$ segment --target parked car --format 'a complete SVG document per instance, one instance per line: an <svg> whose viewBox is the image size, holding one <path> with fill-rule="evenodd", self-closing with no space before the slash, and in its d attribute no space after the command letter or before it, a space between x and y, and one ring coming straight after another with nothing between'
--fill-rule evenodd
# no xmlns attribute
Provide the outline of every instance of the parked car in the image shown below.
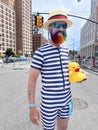
<svg viewBox="0 0 98 130"><path fill-rule="evenodd" d="M3 62L6 63L11 63L16 61L16 57L5 57L4 59L3 57Z"/></svg>
<svg viewBox="0 0 98 130"><path fill-rule="evenodd" d="M28 59L28 58L24 56L19 56L21 57L18 57L14 60L17 61L27 61Z"/></svg>
<svg viewBox="0 0 98 130"><path fill-rule="evenodd" d="M23 56L20 56L20 60L23 61L27 61L27 57Z"/></svg>
<svg viewBox="0 0 98 130"><path fill-rule="evenodd" d="M90 56L85 59L94 59L96 57Z"/></svg>

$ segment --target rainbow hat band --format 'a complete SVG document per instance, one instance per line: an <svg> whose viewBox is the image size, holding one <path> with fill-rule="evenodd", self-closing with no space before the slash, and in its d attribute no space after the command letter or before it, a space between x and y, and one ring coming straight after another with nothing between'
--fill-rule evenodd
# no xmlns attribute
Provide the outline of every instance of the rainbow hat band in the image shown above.
<svg viewBox="0 0 98 130"><path fill-rule="evenodd" d="M67 23L67 28L71 27L72 25L72 21L68 19L67 14L65 11L59 10L58 11L54 11L49 14L48 17L48 21L43 24L43 28L47 30L48 30L49 25L56 22L61 21Z"/></svg>

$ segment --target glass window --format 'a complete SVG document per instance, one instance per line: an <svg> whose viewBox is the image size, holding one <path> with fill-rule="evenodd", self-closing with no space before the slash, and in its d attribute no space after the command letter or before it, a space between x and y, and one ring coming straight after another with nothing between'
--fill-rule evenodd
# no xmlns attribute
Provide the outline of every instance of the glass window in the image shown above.
<svg viewBox="0 0 98 130"><path fill-rule="evenodd" d="M98 51L98 46L95 46L95 51Z"/></svg>
<svg viewBox="0 0 98 130"><path fill-rule="evenodd" d="M96 38L96 42L98 42L98 38Z"/></svg>
<svg viewBox="0 0 98 130"><path fill-rule="evenodd" d="M3 5L1 5L2 10L3 9Z"/></svg>
<svg viewBox="0 0 98 130"><path fill-rule="evenodd" d="M4 24L2 24L2 28L4 28Z"/></svg>

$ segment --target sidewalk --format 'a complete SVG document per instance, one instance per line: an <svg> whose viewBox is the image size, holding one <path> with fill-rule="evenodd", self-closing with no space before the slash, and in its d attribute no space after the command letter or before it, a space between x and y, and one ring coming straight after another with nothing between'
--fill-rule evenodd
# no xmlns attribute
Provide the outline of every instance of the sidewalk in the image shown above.
<svg viewBox="0 0 98 130"><path fill-rule="evenodd" d="M0 64L0 69L22 69L26 67L26 68L30 68L30 65L31 61L19 61L21 62L16 62L8 63L4 63Z"/></svg>
<svg viewBox="0 0 98 130"><path fill-rule="evenodd" d="M84 69L89 70L94 73L97 74L98 74L98 67L92 67L94 68L87 66L89 65L84 64L80 64L81 68Z"/></svg>
<svg viewBox="0 0 98 130"><path fill-rule="evenodd" d="M35 126L35 125L31 123L29 116L28 102L27 95L27 83L29 71L29 67L30 65L29 63L27 64L16 63L13 69L13 64L8 64L3 67L5 68L1 68L0 66L0 75L1 73L0 80L0 103L1 101L0 108L0 122L1 122L0 126L0 130L42 130L41 125L40 123L40 126ZM71 88L73 100L73 114L70 119L69 123L68 130L98 130L98 84L97 75L93 76L92 74L88 72L87 74L88 80L87 80L82 83L75 83L71 84ZM39 111L41 96L40 97L41 83L41 76L38 77L38 78L36 90L37 90L35 96L36 94L36 104ZM92 85L93 83L93 87Z"/></svg>

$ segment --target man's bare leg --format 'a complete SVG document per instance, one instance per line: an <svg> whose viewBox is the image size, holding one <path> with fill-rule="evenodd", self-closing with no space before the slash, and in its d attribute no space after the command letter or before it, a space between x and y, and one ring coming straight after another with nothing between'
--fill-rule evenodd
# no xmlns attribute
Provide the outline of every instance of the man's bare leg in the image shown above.
<svg viewBox="0 0 98 130"><path fill-rule="evenodd" d="M67 130L69 118L64 119L58 118L57 121L57 130Z"/></svg>

